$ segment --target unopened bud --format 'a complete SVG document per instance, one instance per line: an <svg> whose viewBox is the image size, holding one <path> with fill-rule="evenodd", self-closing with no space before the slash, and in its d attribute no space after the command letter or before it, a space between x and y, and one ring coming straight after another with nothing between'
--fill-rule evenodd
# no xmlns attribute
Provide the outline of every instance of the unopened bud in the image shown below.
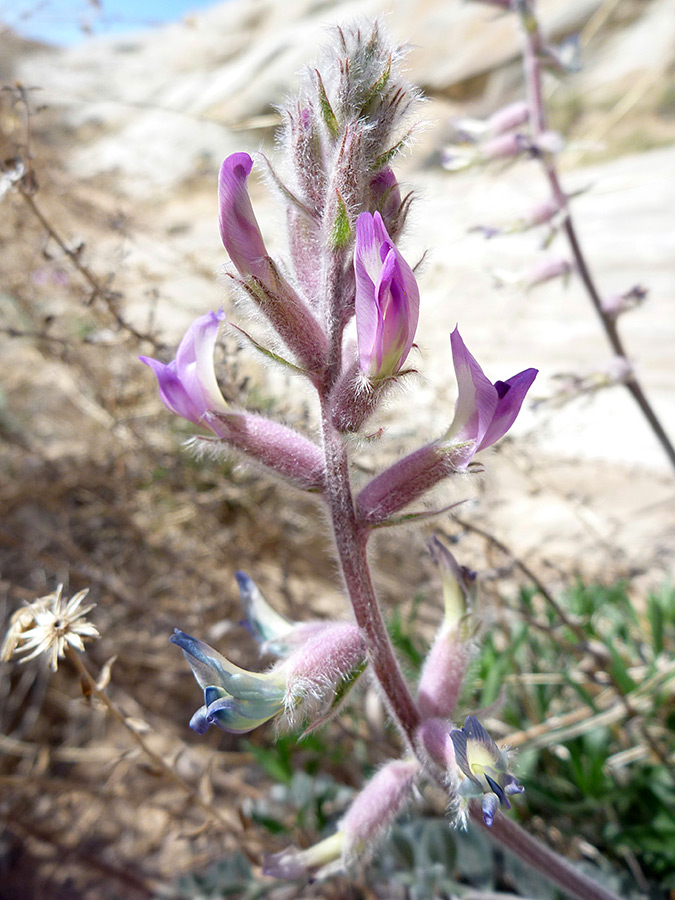
<svg viewBox="0 0 675 900"><path fill-rule="evenodd" d="M550 222L561 210L561 204L557 198L551 197L546 200L539 202L524 212L520 219L520 230L524 230Z"/></svg>
<svg viewBox="0 0 675 900"><path fill-rule="evenodd" d="M623 313L633 309L645 301L649 291L641 285L636 285L626 292L609 295L608 297L602 298L601 305L603 312L612 318L616 318Z"/></svg>
<svg viewBox="0 0 675 900"><path fill-rule="evenodd" d="M376 773L357 796L350 807L340 825L340 829L344 834L343 859L347 866L356 863L364 864L369 860L377 845L410 799L415 778L419 770L419 765L416 760L408 759L388 763Z"/></svg>
<svg viewBox="0 0 675 900"><path fill-rule="evenodd" d="M516 101L508 104L495 112L486 120L487 133L493 136L499 135L519 128L528 123L530 116L528 103L524 101Z"/></svg>
<svg viewBox="0 0 675 900"><path fill-rule="evenodd" d="M454 712L468 666L473 656L474 647L472 641L476 628L471 619L475 601L476 585L476 574L465 567L460 566L445 545L436 536L429 545L434 562L440 567L445 608L445 616L423 665L418 688L418 704L423 717L450 717Z"/></svg>
<svg viewBox="0 0 675 900"><path fill-rule="evenodd" d="M528 290L536 286L561 277L565 278L570 275L574 267L572 263L569 259L559 257L549 256L537 261L529 270L525 272L522 278L523 286Z"/></svg>

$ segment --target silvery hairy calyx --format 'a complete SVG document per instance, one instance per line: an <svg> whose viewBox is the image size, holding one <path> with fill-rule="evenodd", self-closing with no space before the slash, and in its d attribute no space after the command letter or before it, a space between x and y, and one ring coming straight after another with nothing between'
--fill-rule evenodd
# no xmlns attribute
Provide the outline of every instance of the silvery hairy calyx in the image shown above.
<svg viewBox="0 0 675 900"><path fill-rule="evenodd" d="M416 520L411 506L449 477L478 469L473 456L497 442L512 426L537 372L531 368L493 383L455 330L448 338L448 378L457 382L457 400L437 433L355 490L349 449L374 430L371 420L393 386L404 385L421 360L413 342L423 304L413 266L405 255L404 232L411 196L403 196L392 165L409 142L419 95L401 74L401 52L376 24L335 30L333 44L318 67L306 70L300 92L284 106L277 161L239 151L222 162L218 186L220 233L232 265L228 272L230 288L270 328L269 344L253 346L297 378L306 380L315 392L318 424L310 435L226 401L214 370L214 352L220 333L230 326L222 311L204 311L183 336L174 361L142 360L155 371L163 404L207 433L193 443L239 455L300 490L318 494L326 508L348 603L340 620L291 621L274 609L246 572L236 575L247 624L266 655L277 660L264 671L246 671L200 640L177 629L171 640L182 650L204 696L190 723L200 735L213 725L239 735L260 727L309 731L334 716L354 685L366 678L375 681L401 738L402 758L387 761L363 787L328 838L305 850L291 848L267 858L265 873L283 878L326 875L367 863L390 824L429 781L441 786L447 795L450 827L474 818L517 853L563 883L550 860L554 855L503 816L512 796L522 791L507 751L498 746L475 715L455 716L460 690L479 639L481 618L475 574L459 564L440 540L430 544L443 587L445 614L415 688L404 680L387 633L370 574L366 548L374 528ZM287 256L272 257L249 197L249 178L264 176L286 211Z"/></svg>

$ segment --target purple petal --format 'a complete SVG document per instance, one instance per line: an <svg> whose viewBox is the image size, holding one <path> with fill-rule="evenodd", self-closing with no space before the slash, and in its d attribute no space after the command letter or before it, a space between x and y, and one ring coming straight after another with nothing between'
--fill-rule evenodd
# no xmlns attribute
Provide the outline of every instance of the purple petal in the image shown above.
<svg viewBox="0 0 675 900"><path fill-rule="evenodd" d="M372 178L370 185L374 203L381 213L384 222L391 222L397 214L401 206L401 195L396 177L391 167L385 167Z"/></svg>
<svg viewBox="0 0 675 900"><path fill-rule="evenodd" d="M458 442L472 440L476 441L477 450L492 419L498 403L498 394L491 382L487 379L478 363L468 350L461 337L457 327L451 335L453 361L458 387L458 397L456 403L454 417L447 436Z"/></svg>
<svg viewBox="0 0 675 900"><path fill-rule="evenodd" d="M213 357L220 323L224 317L224 312L211 312L196 319L191 325L182 339L177 350L176 359L167 365L150 357L140 357L141 361L152 368L157 378L162 400L171 411L196 424L203 424L204 416L211 411L226 412L228 408L216 381Z"/></svg>
<svg viewBox="0 0 675 900"><path fill-rule="evenodd" d="M189 727L194 730L198 734L203 734L207 731L211 724L211 723L208 719L206 706L201 706L192 717L189 723Z"/></svg>
<svg viewBox="0 0 675 900"><path fill-rule="evenodd" d="M399 371L412 346L419 315L419 291L414 274L390 239L380 215L377 211L373 217L370 213L363 213L357 218L355 256L356 298L355 307L360 366L363 372L372 377L385 377Z"/></svg>
<svg viewBox="0 0 675 900"><path fill-rule="evenodd" d="M140 361L149 366L157 377L161 400L170 411L198 425L202 414L201 404L195 403L193 398L187 393L175 370L176 364L174 360L167 365L155 359L141 356Z"/></svg>
<svg viewBox="0 0 675 900"><path fill-rule="evenodd" d="M218 186L220 210L219 214L220 232L223 243L234 265L242 275L261 275L265 271L261 263L268 255L250 200L247 188L247 181L254 162L247 153L241 152L231 155L223 163L220 170Z"/></svg>
<svg viewBox="0 0 675 900"><path fill-rule="evenodd" d="M538 372L535 368L530 368L516 375L504 382L495 383L499 398L493 418L482 439L477 449L483 449L492 445L506 433L516 419L526 395Z"/></svg>

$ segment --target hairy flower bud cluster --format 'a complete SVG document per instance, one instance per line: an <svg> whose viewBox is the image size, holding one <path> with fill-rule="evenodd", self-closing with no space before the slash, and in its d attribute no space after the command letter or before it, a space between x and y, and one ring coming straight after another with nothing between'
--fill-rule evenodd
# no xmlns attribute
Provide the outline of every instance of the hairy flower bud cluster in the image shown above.
<svg viewBox="0 0 675 900"><path fill-rule="evenodd" d="M447 785L451 803L461 806L480 795L486 823L518 783L507 773L506 758L472 716L461 730L451 724L476 638L475 577L436 540L431 552L440 568L446 612L419 677L416 705L400 675L369 582L365 552L370 529L399 523L396 516L450 475L468 471L476 454L497 442L512 427L537 372L530 368L504 381L490 382L455 328L450 341L458 394L454 415L444 434L404 456L352 495L349 479L348 435L360 432L391 386L406 375L419 319L420 291L413 269L399 246L411 198L403 195L392 164L409 137L406 118L418 95L400 74L400 52L375 25L335 30L336 41L319 68L306 71L302 92L284 106L279 171L261 154L233 153L221 165L218 183L219 231L230 260L229 283L273 333L271 347L239 330L262 354L314 387L321 412L322 444L268 417L235 404L219 385L213 361L219 334L227 325L223 311L199 316L186 332L171 362L142 357L157 378L161 399L170 411L211 433L192 442L215 455L233 450L304 490L317 492L328 508L345 581L353 602L356 622L318 621L293 622L273 609L247 573L236 574L247 625L263 652L277 658L269 668L256 672L243 669L197 638L177 629L170 640L181 649L203 693L203 702L189 723L201 735L213 724L233 734L244 734L273 719L280 728L314 728L328 719L370 663L410 744L420 757L388 763L364 786L339 824L335 835L306 850L288 850L269 861L266 872L289 878L311 871L324 874L365 861L410 797L418 775L432 770ZM545 134L535 142L516 131L524 123L522 107L492 117L477 148L482 159L548 152ZM249 194L249 179L262 169L285 212L288 258L270 255Z"/></svg>

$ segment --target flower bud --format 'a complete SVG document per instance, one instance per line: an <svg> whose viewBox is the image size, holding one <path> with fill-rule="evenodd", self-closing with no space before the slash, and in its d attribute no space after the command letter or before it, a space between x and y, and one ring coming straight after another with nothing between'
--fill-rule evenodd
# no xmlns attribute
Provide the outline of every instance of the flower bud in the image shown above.
<svg viewBox="0 0 675 900"><path fill-rule="evenodd" d="M471 640L476 629L470 620L476 593L475 585L476 575L465 567L459 566L450 551L435 537L430 545L432 556L441 571L445 609L445 616L423 665L418 688L418 705L423 718L450 717L454 712L461 689L464 677L474 652Z"/></svg>
<svg viewBox="0 0 675 900"><path fill-rule="evenodd" d="M368 211L380 213L385 227L392 240L396 239L401 233L406 216L409 203L409 197L402 201L399 185L393 170L389 167L385 167L374 176L370 182L371 198Z"/></svg>
<svg viewBox="0 0 675 900"><path fill-rule="evenodd" d="M616 318L623 313L629 311L642 303L646 298L648 293L647 289L640 285L636 285L629 290L622 293L618 293L602 298L601 303L602 311L611 318Z"/></svg>
<svg viewBox="0 0 675 900"><path fill-rule="evenodd" d="M559 257L549 256L543 258L533 265L523 276L523 286L528 290L538 285L560 277L567 277L573 270L573 265L568 259Z"/></svg>
<svg viewBox="0 0 675 900"><path fill-rule="evenodd" d="M366 212L358 217L356 225L356 243L354 257L356 284L355 311L360 368L367 377L377 380L398 373L412 346L419 316L419 292L414 274L390 239L380 214L376 212L374 216Z"/></svg>
<svg viewBox="0 0 675 900"><path fill-rule="evenodd" d="M512 226L511 231L521 231L543 225L551 221L562 209L560 201L552 196L547 199L536 204L525 210Z"/></svg>
<svg viewBox="0 0 675 900"><path fill-rule="evenodd" d="M265 260L268 255L258 224L253 211L247 187L247 183L253 164L252 158L246 152L238 152L227 157L221 166L218 183L220 232L223 243L235 267L243 276L252 275L263 279L266 274Z"/></svg>
<svg viewBox="0 0 675 900"><path fill-rule="evenodd" d="M496 136L515 129L519 128L528 123L530 116L529 107L526 101L519 100L506 105L490 115L486 122L488 135Z"/></svg>

